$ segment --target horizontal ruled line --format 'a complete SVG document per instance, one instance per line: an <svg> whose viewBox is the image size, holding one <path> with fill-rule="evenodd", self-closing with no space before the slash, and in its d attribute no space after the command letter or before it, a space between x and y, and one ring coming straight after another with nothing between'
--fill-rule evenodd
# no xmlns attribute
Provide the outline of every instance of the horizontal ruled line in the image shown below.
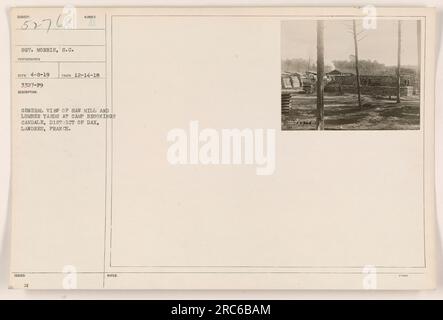
<svg viewBox="0 0 443 320"><path fill-rule="evenodd" d="M102 44L17 44L14 46L21 47L39 47L37 46L44 47L58 47L62 46L71 47L103 47L106 45Z"/></svg>
<svg viewBox="0 0 443 320"><path fill-rule="evenodd" d="M96 31L103 31L106 29L102 28L78 28L74 29L68 28L52 29L42 28L33 28L28 29L16 28L17 31L48 31L46 32L55 31Z"/></svg>
<svg viewBox="0 0 443 320"><path fill-rule="evenodd" d="M18 60L20 61L15 61L15 63L105 63L105 61L50 61L32 60Z"/></svg>
<svg viewBox="0 0 443 320"><path fill-rule="evenodd" d="M66 77L61 77L43 78L39 78L25 77L22 77L18 78L14 78L17 80L63 80L67 79L68 80L72 79L79 80L102 80L107 79L104 77L86 78L82 78L70 77L72 78Z"/></svg>
<svg viewBox="0 0 443 320"><path fill-rule="evenodd" d="M107 272L75 272L81 274L151 274L215 274L219 273L234 274L356 274L361 275L361 272L332 271L200 271L138 271L126 272L116 271L114 272L111 271ZM396 275L401 274L408 275L412 275L414 274L419 275L426 274L423 272L377 272L377 274L392 274ZM37 272L12 272L12 274L66 274L66 273L54 271L55 272L46 272L41 271Z"/></svg>

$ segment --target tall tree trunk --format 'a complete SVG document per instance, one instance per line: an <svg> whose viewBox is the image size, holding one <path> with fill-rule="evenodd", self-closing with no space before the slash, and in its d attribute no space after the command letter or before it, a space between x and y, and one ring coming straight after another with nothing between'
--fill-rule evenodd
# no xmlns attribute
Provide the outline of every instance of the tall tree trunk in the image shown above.
<svg viewBox="0 0 443 320"><path fill-rule="evenodd" d="M397 61L397 103L400 103L400 95L401 81L400 77L401 57L401 20L399 20L398 23L398 49L397 56L398 54Z"/></svg>
<svg viewBox="0 0 443 320"><path fill-rule="evenodd" d="M317 109L316 130L324 130L324 22L319 20L317 22Z"/></svg>
<svg viewBox="0 0 443 320"><path fill-rule="evenodd" d="M358 100L358 105L360 109L362 109L361 98L361 87L360 82L359 65L358 48L358 44L356 26L356 22L357 21L353 20L353 33L354 41L355 55L355 59L356 79L357 90Z"/></svg>
<svg viewBox="0 0 443 320"><path fill-rule="evenodd" d="M418 49L417 56L417 73L415 86L416 88L416 94L419 94L420 92L421 80L421 21L419 20L417 20L417 51Z"/></svg>

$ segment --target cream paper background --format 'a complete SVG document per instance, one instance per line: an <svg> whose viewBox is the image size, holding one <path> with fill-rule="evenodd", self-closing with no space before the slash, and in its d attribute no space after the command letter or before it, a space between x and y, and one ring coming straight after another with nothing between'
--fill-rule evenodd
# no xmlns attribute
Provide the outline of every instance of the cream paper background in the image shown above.
<svg viewBox="0 0 443 320"><path fill-rule="evenodd" d="M288 132L280 131L280 18L254 18L120 17L113 17L113 61L114 110L118 118L114 121L113 194L113 228L112 265L207 266L420 266L424 265L423 238L423 167L422 147L423 131L394 131ZM201 128L271 128L276 130L276 170L272 176L256 176L254 166L211 166L193 165L172 167L165 159L169 144L164 140L170 128L187 128L191 120L199 120ZM141 30L146 41L127 36Z"/></svg>
<svg viewBox="0 0 443 320"><path fill-rule="evenodd" d="M110 97L118 119L114 121L113 176L113 229L112 265L235 265L277 266L353 267L364 265L418 267L424 264L423 239L423 216L418 213L423 206L422 138L423 128L432 129L432 97L427 101L426 118L420 131L278 132L276 173L269 177L257 177L251 167L172 167L165 161L166 131L175 127L186 127L190 120L199 120L202 127L227 128L280 128L279 46L280 18L217 18L217 23L208 23L207 18L192 18L188 23L193 32L177 39L176 35L182 32L176 18L157 18L153 19L116 17L113 26L113 93ZM35 214L18 223L24 230L43 221L59 219L56 230L66 239L58 251L46 252L45 244L54 244L54 233L37 234L38 241L17 241L16 268L31 266L37 270L59 270L69 256L83 270L100 270L103 266L103 233L97 232L98 225L103 226L103 194L97 194L102 186L103 134L90 131L79 143L78 136L68 143L75 155L88 153L88 157L67 158L60 154L51 158L50 172L64 172L67 179L76 182L67 184L49 204L32 187L20 189L22 195L35 201L13 203L24 212L32 210ZM300 274L220 276L216 285L229 288L236 282L245 288L260 287L318 287L361 287L361 275L318 275ZM30 147L18 149L19 159L27 160L32 155L34 162L19 165L18 178L25 182L29 176L56 183L64 180L58 173L49 180L46 170L37 170L46 155ZM390 275L379 275L388 287L429 287L432 282L432 267L427 281L412 274L409 279L395 280ZM182 278L171 274L150 279L154 287L181 285L187 287ZM39 148L52 148L58 143L67 144L66 137L39 140ZM138 28L163 31L150 33L148 43L126 35L137 33ZM191 287L206 287L213 279L208 275L192 279ZM73 199L69 188L91 190L88 199ZM180 69L193 76L193 81L170 76ZM428 243L432 251L432 206L428 221ZM79 169L75 176L64 168L70 158ZM139 280L128 276L124 280L128 287L139 287ZM198 69L188 63L193 59L205 62ZM184 239L188 241L186 256L182 254L181 245ZM30 252L46 259L34 259L22 252ZM72 218L80 212L88 212L84 219ZM166 56L180 51L179 61ZM87 282L92 287L99 282L92 276ZM432 187L431 169L425 187ZM45 280L38 278L35 282L45 287ZM156 232L167 228L168 237ZM36 209L36 203L53 210ZM69 201L62 212L55 209ZM432 151L426 161L432 166ZM168 58L169 64L155 63ZM212 63L213 56L219 59L219 64ZM135 75L139 81L128 83ZM179 95L189 100L175 100ZM158 235L164 242L158 243Z"/></svg>

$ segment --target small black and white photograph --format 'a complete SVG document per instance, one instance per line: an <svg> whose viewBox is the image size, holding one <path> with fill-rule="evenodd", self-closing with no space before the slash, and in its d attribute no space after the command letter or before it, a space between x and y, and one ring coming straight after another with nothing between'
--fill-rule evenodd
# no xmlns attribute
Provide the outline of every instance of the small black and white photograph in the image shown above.
<svg viewBox="0 0 443 320"><path fill-rule="evenodd" d="M420 130L420 68L422 56L421 47L422 24L420 20L387 20L379 19L370 23L361 18L353 20L300 20L282 21L281 26L281 130Z"/></svg>

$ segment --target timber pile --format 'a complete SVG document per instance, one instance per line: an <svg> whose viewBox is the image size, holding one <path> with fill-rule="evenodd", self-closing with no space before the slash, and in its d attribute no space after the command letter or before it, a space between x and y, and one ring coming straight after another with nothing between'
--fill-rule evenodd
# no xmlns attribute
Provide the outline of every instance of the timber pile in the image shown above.
<svg viewBox="0 0 443 320"><path fill-rule="evenodd" d="M281 110L282 114L287 115L288 115L291 109L295 109L297 105L297 96L300 96L300 94L290 93L282 93L281 96Z"/></svg>

